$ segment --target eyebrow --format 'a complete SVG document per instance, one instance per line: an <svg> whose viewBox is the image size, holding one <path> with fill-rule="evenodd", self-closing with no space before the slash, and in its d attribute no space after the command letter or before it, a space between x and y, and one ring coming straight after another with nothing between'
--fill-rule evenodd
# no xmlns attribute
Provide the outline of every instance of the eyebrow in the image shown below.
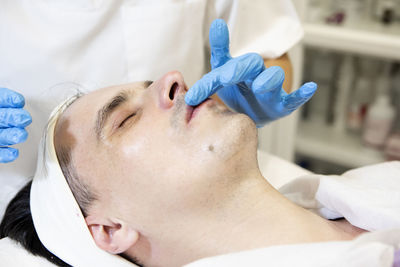
<svg viewBox="0 0 400 267"><path fill-rule="evenodd" d="M111 114L119 107L121 106L133 97L134 93L134 91L130 89L124 89L119 92L106 103L103 107L98 110L97 115L96 122L94 127L97 139L99 140L101 139L103 130L106 123ZM150 81L145 81L144 84L144 88L146 89L154 82Z"/></svg>

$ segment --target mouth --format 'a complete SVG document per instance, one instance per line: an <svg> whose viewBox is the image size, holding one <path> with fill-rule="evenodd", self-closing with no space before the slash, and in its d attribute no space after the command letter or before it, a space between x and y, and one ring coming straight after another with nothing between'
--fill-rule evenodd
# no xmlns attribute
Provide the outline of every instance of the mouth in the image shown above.
<svg viewBox="0 0 400 267"><path fill-rule="evenodd" d="M207 98L207 99L198 105L196 106L191 106L187 105L186 110L186 122L189 123L197 114L201 108L205 106L208 102L212 101L212 99L211 98Z"/></svg>

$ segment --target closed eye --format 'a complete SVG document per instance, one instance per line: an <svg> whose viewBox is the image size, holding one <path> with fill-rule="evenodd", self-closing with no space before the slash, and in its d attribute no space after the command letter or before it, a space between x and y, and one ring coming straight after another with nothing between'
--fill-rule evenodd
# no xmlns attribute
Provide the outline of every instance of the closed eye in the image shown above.
<svg viewBox="0 0 400 267"><path fill-rule="evenodd" d="M136 113L133 113L128 116L122 121L118 127L119 128L123 127L124 125L128 120L136 115Z"/></svg>

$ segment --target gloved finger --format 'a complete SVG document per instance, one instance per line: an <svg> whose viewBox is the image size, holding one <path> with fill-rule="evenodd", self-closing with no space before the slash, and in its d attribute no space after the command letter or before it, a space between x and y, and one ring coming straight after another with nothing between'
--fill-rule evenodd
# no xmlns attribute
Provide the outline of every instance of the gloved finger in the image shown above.
<svg viewBox="0 0 400 267"><path fill-rule="evenodd" d="M20 94L14 91L10 90L6 88L0 88L0 107L5 108L21 108L25 105L25 101L24 97Z"/></svg>
<svg viewBox="0 0 400 267"><path fill-rule="evenodd" d="M16 127L23 128L29 125L32 121L32 119L29 113L25 110L21 108L0 108L0 128Z"/></svg>
<svg viewBox="0 0 400 267"><path fill-rule="evenodd" d="M196 106L213 94L219 89L224 86L233 85L243 81L255 79L264 68L264 62L260 55L253 53L249 53L236 58L232 59L225 64L217 68L206 74L189 89L185 96L185 100L188 105Z"/></svg>
<svg viewBox="0 0 400 267"><path fill-rule="evenodd" d="M317 89L317 84L313 82L309 82L307 83L306 83L297 90L288 95L285 96L283 100L283 105L286 109L291 110L295 110L308 101L313 95Z"/></svg>
<svg viewBox="0 0 400 267"><path fill-rule="evenodd" d="M210 27L209 34L209 38L211 53L211 57L210 61L212 69L216 68L221 66L231 59L229 48L229 31L227 26L224 20L220 19L215 19Z"/></svg>
<svg viewBox="0 0 400 267"><path fill-rule="evenodd" d="M24 142L27 138L28 134L26 130L21 128L6 128L4 129L0 129L0 146L8 146Z"/></svg>
<svg viewBox="0 0 400 267"><path fill-rule="evenodd" d="M18 157L19 153L17 149L9 147L0 147L0 163L8 163L13 161Z"/></svg>
<svg viewBox="0 0 400 267"><path fill-rule="evenodd" d="M253 92L259 94L270 92L274 90L280 90L282 87L285 78L285 74L283 69L281 67L277 66L273 66L266 69L260 74L257 77L253 82L252 87Z"/></svg>

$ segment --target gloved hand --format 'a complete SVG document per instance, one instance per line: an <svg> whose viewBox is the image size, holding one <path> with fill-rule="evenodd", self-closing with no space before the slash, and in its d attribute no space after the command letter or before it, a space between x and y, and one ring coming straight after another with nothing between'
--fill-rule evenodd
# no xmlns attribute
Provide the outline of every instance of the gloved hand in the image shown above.
<svg viewBox="0 0 400 267"><path fill-rule="evenodd" d="M310 99L317 89L317 85L313 82L307 83L291 94L287 94L282 87L284 80L284 71L279 67L275 66L266 69L262 57L254 53L245 54L236 58L231 58L229 50L229 33L226 23L221 19L217 19L211 24L209 35L211 50L211 63L212 71L205 75L190 88L185 97L185 102L189 105L195 106L199 104L216 92L221 99L232 109L238 112L246 114L256 123L257 127L261 127L270 121L283 117L291 113Z"/></svg>
<svg viewBox="0 0 400 267"><path fill-rule="evenodd" d="M5 88L0 88L0 163L6 163L15 160L18 156L18 150L14 148L8 147L8 146L23 142L27 139L28 134L24 128L32 122L32 119L29 113L23 109L25 102L24 97L20 94Z"/></svg>

